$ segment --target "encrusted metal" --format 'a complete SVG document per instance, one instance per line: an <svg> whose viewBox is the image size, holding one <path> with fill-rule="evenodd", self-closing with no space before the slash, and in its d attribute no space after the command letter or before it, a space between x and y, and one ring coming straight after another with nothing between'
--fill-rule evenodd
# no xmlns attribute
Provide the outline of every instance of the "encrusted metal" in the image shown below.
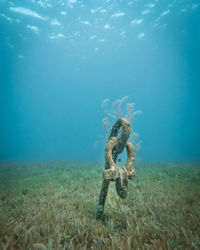
<svg viewBox="0 0 200 250"><path fill-rule="evenodd" d="M128 141L131 131L130 122L124 118L119 118L116 122L112 128L107 144L105 148L105 169L103 172L103 181L100 194L99 199L96 215L96 219L102 219L104 210L104 207L106 199L110 181L116 181L116 191L120 198L124 199L127 197L128 185L128 179L133 179L135 175L133 164L135 156L135 151L132 144ZM116 166L116 161L119 154L122 153L125 147L127 152L127 161L124 168L120 168ZM121 130L121 135L117 136L120 132Z"/></svg>

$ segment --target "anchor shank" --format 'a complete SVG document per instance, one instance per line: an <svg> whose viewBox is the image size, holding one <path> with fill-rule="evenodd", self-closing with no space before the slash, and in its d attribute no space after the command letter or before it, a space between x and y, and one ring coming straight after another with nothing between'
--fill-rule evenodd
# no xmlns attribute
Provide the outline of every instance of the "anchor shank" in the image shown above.
<svg viewBox="0 0 200 250"><path fill-rule="evenodd" d="M99 198L98 207L97 205L96 219L97 219L101 220L103 215L104 209L104 207L108 191L110 181L109 180L105 180L104 178L102 185L100 194Z"/></svg>

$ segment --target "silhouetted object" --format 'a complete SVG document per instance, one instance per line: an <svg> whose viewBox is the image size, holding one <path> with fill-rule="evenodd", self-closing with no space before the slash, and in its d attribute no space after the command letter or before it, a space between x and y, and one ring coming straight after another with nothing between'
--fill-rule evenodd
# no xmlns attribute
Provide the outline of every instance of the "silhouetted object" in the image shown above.
<svg viewBox="0 0 200 250"><path fill-rule="evenodd" d="M96 219L102 219L104 208L110 181L116 181L116 190L120 198L124 199L127 197L128 185L128 179L133 179L135 172L134 174L133 164L135 156L135 151L132 145L128 140L131 132L130 122L124 118L119 118L116 122L112 128L105 150L105 169L107 169L103 171L103 181L100 194L99 199L96 215ZM126 165L122 168L117 168L116 163L118 154L122 153L125 147L128 155ZM118 138L117 136L120 131L122 131ZM122 130L119 129L122 128Z"/></svg>

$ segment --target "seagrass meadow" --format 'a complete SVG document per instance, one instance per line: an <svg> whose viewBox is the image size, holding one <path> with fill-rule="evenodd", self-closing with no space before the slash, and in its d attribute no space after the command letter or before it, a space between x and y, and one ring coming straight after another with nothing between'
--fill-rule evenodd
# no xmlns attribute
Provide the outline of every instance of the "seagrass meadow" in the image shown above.
<svg viewBox="0 0 200 250"><path fill-rule="evenodd" d="M60 162L50 162L52 163L18 164L1 164L0 169L0 250L13 249L42 249L57 249L134 249L200 249L200 164L150 163L136 163L135 169L136 173L136 178L128 183L128 197L123 200L117 196L114 183L110 184L102 221L95 220L95 214L102 181L102 172L105 164L92 162L86 163Z"/></svg>

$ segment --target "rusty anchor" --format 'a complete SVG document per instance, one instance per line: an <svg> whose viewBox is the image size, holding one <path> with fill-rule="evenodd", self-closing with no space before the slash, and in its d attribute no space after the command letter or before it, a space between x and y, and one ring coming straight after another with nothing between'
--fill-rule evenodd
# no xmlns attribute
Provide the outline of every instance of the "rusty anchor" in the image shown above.
<svg viewBox="0 0 200 250"><path fill-rule="evenodd" d="M131 131L130 121L125 118L119 118L113 126L109 137L108 142L105 148L105 169L103 172L103 181L99 198L96 214L96 219L102 219L104 210L104 207L108 191L110 181L116 181L116 191L120 198L124 199L127 197L128 187L128 179L133 179L135 175L133 164L135 157L135 150L132 144L128 141ZM116 166L116 161L119 154L122 153L125 147L127 152L127 161L124 168L120 168ZM121 135L117 136L120 132L121 128Z"/></svg>

